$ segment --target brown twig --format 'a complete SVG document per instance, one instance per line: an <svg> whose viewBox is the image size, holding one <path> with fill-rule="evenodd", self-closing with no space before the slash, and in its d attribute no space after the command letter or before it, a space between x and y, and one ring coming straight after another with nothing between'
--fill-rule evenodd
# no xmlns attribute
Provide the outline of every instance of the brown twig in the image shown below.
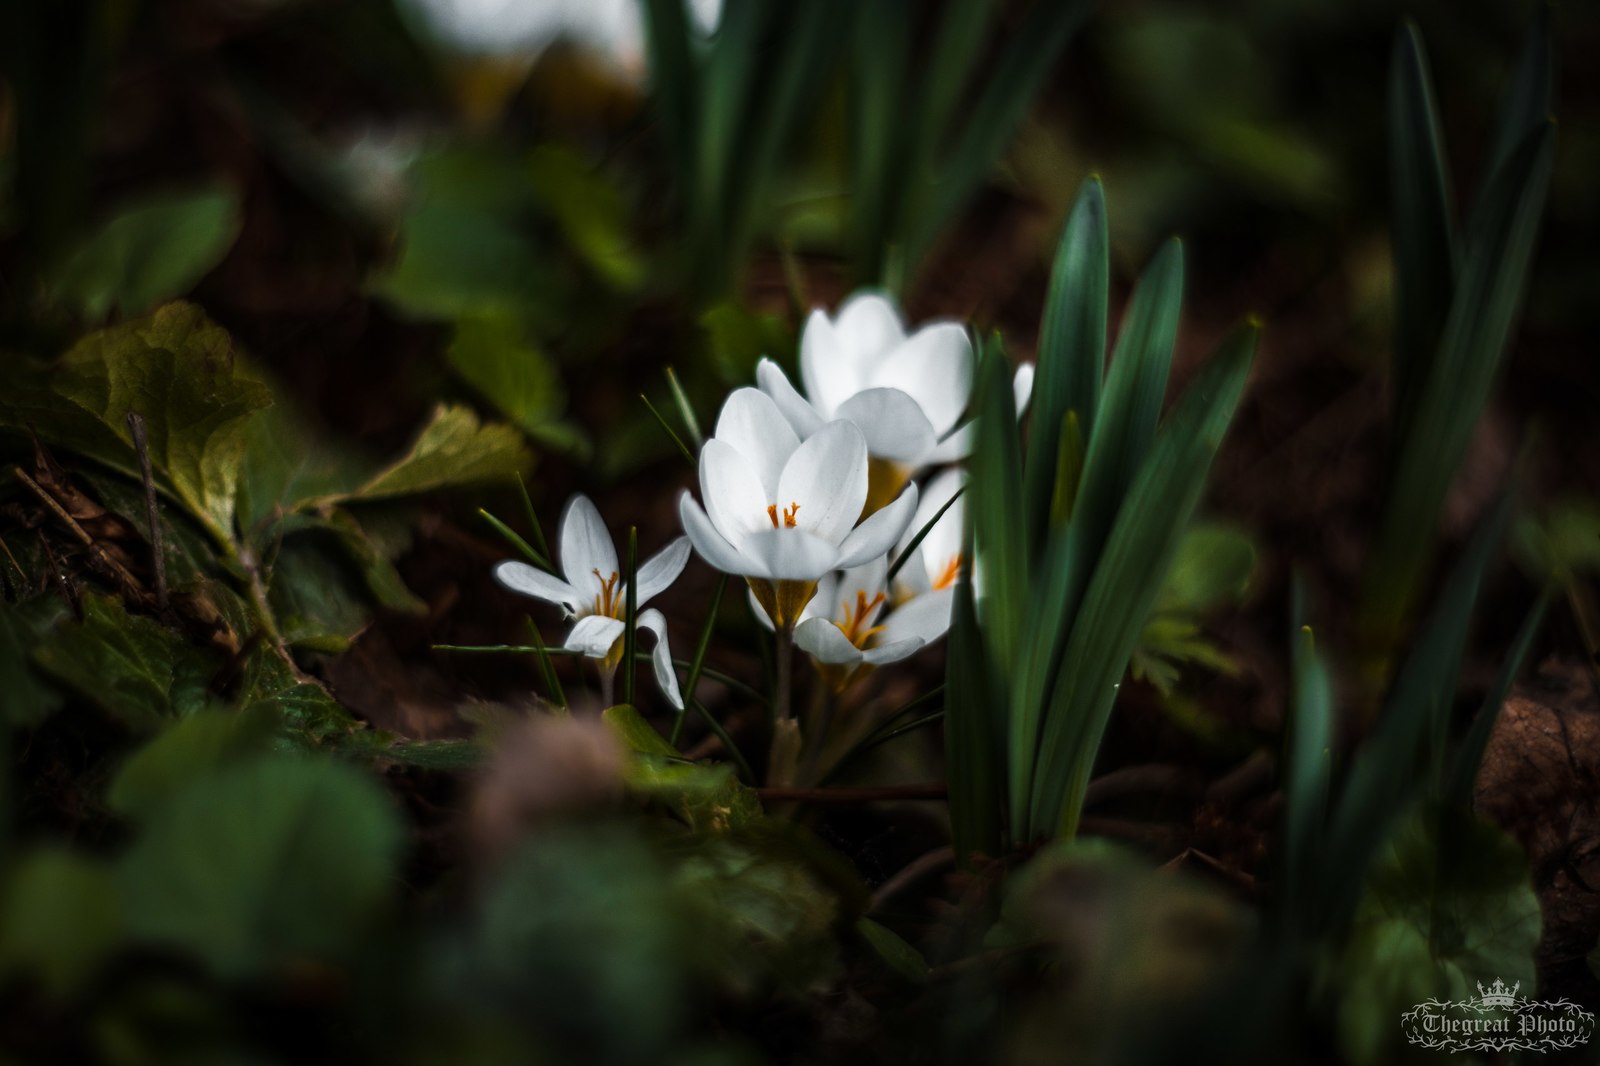
<svg viewBox="0 0 1600 1066"><path fill-rule="evenodd" d="M844 804L899 800L945 800L949 794L946 782L874 787L813 788L799 787L762 787L754 790L761 799L769 801L783 801L828 804Z"/></svg>
<svg viewBox="0 0 1600 1066"><path fill-rule="evenodd" d="M899 870L881 885L873 894L868 912L873 912L880 908L885 902L927 875L954 863L956 850L951 846L942 846L926 853Z"/></svg>
<svg viewBox="0 0 1600 1066"><path fill-rule="evenodd" d="M142 586L123 564L109 554L65 509L50 493L19 467L13 467L13 472L46 506L86 548L95 562L109 571L126 590L139 590Z"/></svg>
<svg viewBox="0 0 1600 1066"><path fill-rule="evenodd" d="M159 611L165 612L168 607L168 593L162 533L145 421L137 411L128 411L126 418L139 462L145 496L146 512L153 562L156 604Z"/></svg>

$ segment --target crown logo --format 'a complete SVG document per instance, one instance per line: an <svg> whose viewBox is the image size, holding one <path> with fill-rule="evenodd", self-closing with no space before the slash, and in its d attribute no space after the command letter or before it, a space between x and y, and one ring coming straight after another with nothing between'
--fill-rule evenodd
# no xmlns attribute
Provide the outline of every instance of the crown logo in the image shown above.
<svg viewBox="0 0 1600 1066"><path fill-rule="evenodd" d="M1477 983L1480 996L1480 1006L1487 1008L1500 1008L1511 1009L1515 1007L1517 993L1520 988L1520 981L1509 988L1497 977L1489 988L1485 989L1481 982Z"/></svg>

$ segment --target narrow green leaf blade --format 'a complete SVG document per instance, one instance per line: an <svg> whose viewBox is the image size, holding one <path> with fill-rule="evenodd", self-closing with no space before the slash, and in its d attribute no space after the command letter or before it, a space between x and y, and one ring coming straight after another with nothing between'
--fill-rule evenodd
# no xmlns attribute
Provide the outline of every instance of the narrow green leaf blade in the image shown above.
<svg viewBox="0 0 1600 1066"><path fill-rule="evenodd" d="M1001 789L1004 774L993 719L995 708L1004 706L994 689L993 677L977 618L970 574L964 571L957 584L952 610L947 667L945 725L947 769L952 830L957 853L964 861L976 853L1001 855L1002 829Z"/></svg>

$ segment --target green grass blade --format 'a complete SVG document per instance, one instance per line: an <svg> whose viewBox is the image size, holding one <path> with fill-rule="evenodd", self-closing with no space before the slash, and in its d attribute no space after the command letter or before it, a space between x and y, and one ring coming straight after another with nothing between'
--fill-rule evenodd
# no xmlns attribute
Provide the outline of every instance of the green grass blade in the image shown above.
<svg viewBox="0 0 1600 1066"><path fill-rule="evenodd" d="M539 630L530 616L526 622L547 688L553 701L559 706L566 707L567 703L562 685L554 668L552 658Z"/></svg>
<svg viewBox="0 0 1600 1066"><path fill-rule="evenodd" d="M1376 646L1391 646L1409 612L1415 591L1427 570L1440 508L1497 376L1525 292L1530 263L1553 168L1555 131L1548 123L1529 136L1498 175L1468 233L1460 278L1435 358L1422 385L1413 422L1405 428L1384 511L1383 523L1369 570L1363 622Z"/></svg>
<svg viewBox="0 0 1600 1066"><path fill-rule="evenodd" d="M642 0L646 49L650 71L651 92L663 131L663 141L672 160L681 197L690 198L695 187L696 131L698 124L698 75L693 56L690 25L683 0Z"/></svg>
<svg viewBox="0 0 1600 1066"><path fill-rule="evenodd" d="M552 559L553 557L534 508L523 477L519 472L517 476L517 482L521 503L538 551L544 559Z"/></svg>
<svg viewBox="0 0 1600 1066"><path fill-rule="evenodd" d="M1038 537L1048 528L1048 518L1059 473L1057 462L1063 423L1069 412L1077 411L1080 433L1090 434L1099 405L1105 355L1109 297L1109 238L1103 189L1098 178L1092 176L1083 184L1058 246L1041 328L1035 386L1032 398L1033 425L1026 472L1030 527Z"/></svg>
<svg viewBox="0 0 1600 1066"><path fill-rule="evenodd" d="M962 485L918 531L905 548L893 561L887 572L886 581L891 583L934 526L943 518L945 514L966 492L966 486Z"/></svg>
<svg viewBox="0 0 1600 1066"><path fill-rule="evenodd" d="M1252 323L1234 334L1191 385L1158 435L1119 510L1078 609L1041 725L1027 825L1030 837L1074 833L1094 759L1115 701L1117 688L1205 486L1207 473L1243 392L1259 332Z"/></svg>
<svg viewBox="0 0 1600 1066"><path fill-rule="evenodd" d="M950 811L955 849L964 862L976 852L994 856L1002 854L1003 831L1002 792L1004 773L996 740L994 708L1002 707L977 617L969 569L965 567L956 587L949 636L946 683L945 740Z"/></svg>
<svg viewBox="0 0 1600 1066"><path fill-rule="evenodd" d="M1291 665L1291 715L1285 737L1282 887L1278 900L1284 917L1297 920L1307 916L1308 894L1314 855L1319 851L1326 822L1332 766L1333 718L1333 690L1328 668L1316 651L1312 628L1304 622L1304 584L1297 575L1294 585L1294 616L1300 631L1294 637Z"/></svg>
<svg viewBox="0 0 1600 1066"><path fill-rule="evenodd" d="M1548 5L1542 5L1527 33L1518 63L1502 104L1496 131L1495 143L1486 172L1488 182L1512 158L1518 146L1528 135L1548 121L1553 113L1554 82L1550 11Z"/></svg>
<svg viewBox="0 0 1600 1066"><path fill-rule="evenodd" d="M852 173L849 232L856 245L854 254L860 282L878 286L884 285L888 247L898 226L906 198L906 185L918 172L909 169L907 154L910 125L906 120L906 100L911 46L911 8L907 0L879 0L856 8L852 55Z"/></svg>
<svg viewBox="0 0 1600 1066"><path fill-rule="evenodd" d="M1383 827L1420 785L1438 787L1443 769L1449 722L1471 620L1482 580L1502 541L1510 512L1509 500L1502 500L1470 540L1387 697L1379 723L1353 762L1325 842L1326 869L1319 880L1327 894L1327 913L1337 919L1352 906L1375 848L1385 837Z"/></svg>
<svg viewBox="0 0 1600 1066"><path fill-rule="evenodd" d="M1550 595L1540 596L1525 618L1507 654L1494 686L1487 695L1472 726L1456 754L1443 798L1446 804L1462 809L1471 809L1474 785L1497 718L1515 680L1543 624L1550 602Z"/></svg>
<svg viewBox="0 0 1600 1066"><path fill-rule="evenodd" d="M1051 0L1033 3L991 69L966 122L947 157L934 159L938 188L912 239L910 262L918 261L947 219L952 218L977 187L1016 132L1036 94L1070 38L1088 15L1090 5L1084 0Z"/></svg>
<svg viewBox="0 0 1600 1066"><path fill-rule="evenodd" d="M1415 24L1407 24L1396 37L1391 64L1389 98L1389 135L1395 315L1395 343L1393 357L1393 423L1398 427L1408 426L1436 349L1454 290L1457 242L1445 153L1422 41Z"/></svg>
<svg viewBox="0 0 1600 1066"><path fill-rule="evenodd" d="M1029 548L1022 498L1020 441L1016 418L1010 366L997 342L988 346L980 364L976 403L977 427L968 488L971 495L975 544L986 586L982 610L984 629L997 667L1010 670L1020 638L1020 627L1029 592Z"/></svg>
<svg viewBox="0 0 1600 1066"><path fill-rule="evenodd" d="M702 627L684 685L686 708L677 713L669 740L675 748L683 727L688 699L692 697L703 670L710 641L727 583L727 573L719 573L711 604Z"/></svg>
<svg viewBox="0 0 1600 1066"><path fill-rule="evenodd" d="M941 17L921 89L920 128L917 136L918 162L932 158L942 146L948 124L964 87L968 84L977 58L985 42L993 5L990 0L951 0L941 6Z"/></svg>
<svg viewBox="0 0 1600 1066"><path fill-rule="evenodd" d="M1138 284L1127 311L1087 449L1077 495L1066 532L1047 541L1036 582L1040 591L1031 599L1024 624L1025 643L1016 665L1011 745L1013 810L1031 805L1033 762L1043 725L1046 704L1073 627L1079 603L1131 481L1151 446L1169 374L1181 306L1183 269L1181 244L1174 239L1164 247Z"/></svg>
<svg viewBox="0 0 1600 1066"><path fill-rule="evenodd" d="M674 401L689 437L697 452L704 442L704 436L693 407L673 368L669 366L665 372Z"/></svg>
<svg viewBox="0 0 1600 1066"><path fill-rule="evenodd" d="M521 554L536 566L553 572L552 564L524 539L501 520L485 509L479 508L479 515Z"/></svg>
<svg viewBox="0 0 1600 1066"><path fill-rule="evenodd" d="M748 761L730 735L712 713L698 700L686 696L686 703L692 705L705 721L709 730L718 738L729 758L733 762L741 780L747 784L754 784L757 779Z"/></svg>
<svg viewBox="0 0 1600 1066"><path fill-rule="evenodd" d="M645 394L641 393L640 398L653 416L691 466L697 466L694 455L660 412Z"/></svg>

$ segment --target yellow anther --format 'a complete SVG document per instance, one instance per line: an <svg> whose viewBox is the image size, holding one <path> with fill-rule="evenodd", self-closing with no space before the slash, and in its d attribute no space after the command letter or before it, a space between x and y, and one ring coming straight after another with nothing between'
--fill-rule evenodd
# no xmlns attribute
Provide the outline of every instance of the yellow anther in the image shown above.
<svg viewBox="0 0 1600 1066"><path fill-rule="evenodd" d="M591 571L602 584L602 591L595 597L593 613L619 619L622 606L622 597L618 588L619 574L613 571L608 578L602 577L597 568Z"/></svg>
<svg viewBox="0 0 1600 1066"><path fill-rule="evenodd" d="M782 510L783 527L793 529L796 525L796 514L801 507L796 501ZM779 528L779 509L777 504L772 504L767 506L767 513L774 528Z"/></svg>
<svg viewBox="0 0 1600 1066"><path fill-rule="evenodd" d="M959 574L962 560L960 554L956 554L949 559L940 575L932 583L932 590L938 590L948 588L954 584Z"/></svg>
<svg viewBox="0 0 1600 1066"><path fill-rule="evenodd" d="M886 597L884 592L880 591L869 600L864 590L858 590L855 595L855 601L853 606L848 598L841 602L841 614L846 621L838 626L846 637L858 648L864 647L870 638L883 630L883 626L867 627L867 621L872 612L884 602Z"/></svg>

